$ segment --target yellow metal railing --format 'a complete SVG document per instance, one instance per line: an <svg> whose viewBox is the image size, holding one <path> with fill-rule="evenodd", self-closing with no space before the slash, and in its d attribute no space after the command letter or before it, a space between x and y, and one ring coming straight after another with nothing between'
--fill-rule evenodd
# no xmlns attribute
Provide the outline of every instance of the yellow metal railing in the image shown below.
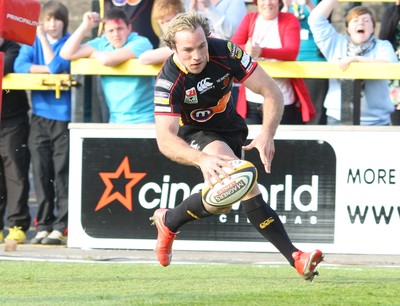
<svg viewBox="0 0 400 306"><path fill-rule="evenodd" d="M108 67L101 64L97 61L93 59L79 59L71 63L71 74L21 74L13 73L6 75L3 79L3 89L16 90L54 90L58 97L61 90L69 90L78 83L71 77L75 75L129 75L156 76L160 70L161 65L142 65L135 58L115 67ZM325 62L301 62L297 61L289 62L274 62L260 61L260 66L271 76L275 78L328 78L361 80L386 79L400 79L400 63L352 63L346 71L342 71L337 64Z"/></svg>
<svg viewBox="0 0 400 306"><path fill-rule="evenodd" d="M289 62L274 62L260 61L260 65L270 76L278 78L327 78L350 79L396 79L400 78L400 64L384 63L352 63L347 71L342 71L337 64L322 62L301 62L297 61ZM142 65L136 60L130 60L116 67L108 67L101 65L94 59L80 59L71 63L71 74L94 75L156 75L159 71L162 65Z"/></svg>
<svg viewBox="0 0 400 306"><path fill-rule="evenodd" d="M323 78L327 79L331 78L344 79L396 79L400 78L400 64L386 63L351 63L349 67L346 71L342 71L337 64L325 62L302 62L298 61L276 62L260 61L259 64L270 76L277 78ZM116 67L107 67L100 64L94 59L82 59L71 62L71 74L94 75L157 75L162 65L142 65L136 59L128 61Z"/></svg>
<svg viewBox="0 0 400 306"><path fill-rule="evenodd" d="M54 90L56 98L59 98L61 90L70 90L71 86L75 86L76 83L69 74L22 74L12 73L3 77L2 84L3 89L10 90Z"/></svg>

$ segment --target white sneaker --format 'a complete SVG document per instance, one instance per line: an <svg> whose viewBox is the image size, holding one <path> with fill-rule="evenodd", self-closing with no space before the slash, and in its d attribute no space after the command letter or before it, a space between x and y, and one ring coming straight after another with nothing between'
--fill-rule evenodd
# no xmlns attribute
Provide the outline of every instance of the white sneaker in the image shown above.
<svg viewBox="0 0 400 306"><path fill-rule="evenodd" d="M62 245L66 244L67 237L63 235L60 231L57 230L53 230L48 236L41 241L41 244L52 245Z"/></svg>
<svg viewBox="0 0 400 306"><path fill-rule="evenodd" d="M41 244L42 240L48 236L49 234L49 232L47 231L39 231L41 232L37 232L36 236L32 239L31 240L31 244Z"/></svg>

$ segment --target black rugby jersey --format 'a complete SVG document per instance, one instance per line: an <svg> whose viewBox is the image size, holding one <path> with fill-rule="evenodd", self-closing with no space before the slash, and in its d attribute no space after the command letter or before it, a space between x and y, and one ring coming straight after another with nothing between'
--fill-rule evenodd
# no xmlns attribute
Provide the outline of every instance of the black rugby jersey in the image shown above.
<svg viewBox="0 0 400 306"><path fill-rule="evenodd" d="M235 44L229 41L212 38L208 38L209 60L202 72L198 74L187 73L184 68L174 58L176 54L166 60L157 78L154 95L155 115L169 115L181 117L181 125L185 126L198 127L205 130L213 130L226 131L238 126L245 125L244 120L236 113L231 95L232 83L234 79L242 82L248 78L257 66L257 62L253 61L251 57Z"/></svg>

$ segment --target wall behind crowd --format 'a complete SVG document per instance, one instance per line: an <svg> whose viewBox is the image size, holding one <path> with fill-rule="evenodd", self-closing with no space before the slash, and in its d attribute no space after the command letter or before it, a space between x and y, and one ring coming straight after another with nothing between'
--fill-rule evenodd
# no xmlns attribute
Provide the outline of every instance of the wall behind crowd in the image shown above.
<svg viewBox="0 0 400 306"><path fill-rule="evenodd" d="M73 32L79 25L81 23L83 14L87 11L92 10L92 5L95 0L59 0L69 8L70 18L69 32ZM336 7L332 16L332 22L339 31L344 32L344 11L348 3L349 2L342 2ZM383 12L384 5L380 2L377 1L376 3L372 2L366 2L362 4L370 7L375 11L378 22L377 27L375 34L378 35L380 28L380 17L382 16ZM255 5L247 5L249 11L252 11L256 9ZM38 0L42 4L48 1L46 0Z"/></svg>

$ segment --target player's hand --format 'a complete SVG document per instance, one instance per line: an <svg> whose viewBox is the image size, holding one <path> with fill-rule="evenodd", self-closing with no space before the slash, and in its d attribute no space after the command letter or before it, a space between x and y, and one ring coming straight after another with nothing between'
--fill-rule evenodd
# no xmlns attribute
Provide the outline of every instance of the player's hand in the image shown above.
<svg viewBox="0 0 400 306"><path fill-rule="evenodd" d="M204 180L207 185L212 186L212 181L213 179L218 182L222 182L222 178L229 177L229 174L224 171L221 167L226 167L234 169L234 167L226 161L234 160L236 158L226 155L211 155L203 153L199 159L198 164L203 174Z"/></svg>
<svg viewBox="0 0 400 306"><path fill-rule="evenodd" d="M241 147L245 150L250 150L254 148L255 148L259 151L261 162L263 163L266 173L270 173L271 171L271 164L275 153L275 149L273 137L266 137L262 135L258 135L249 145Z"/></svg>

